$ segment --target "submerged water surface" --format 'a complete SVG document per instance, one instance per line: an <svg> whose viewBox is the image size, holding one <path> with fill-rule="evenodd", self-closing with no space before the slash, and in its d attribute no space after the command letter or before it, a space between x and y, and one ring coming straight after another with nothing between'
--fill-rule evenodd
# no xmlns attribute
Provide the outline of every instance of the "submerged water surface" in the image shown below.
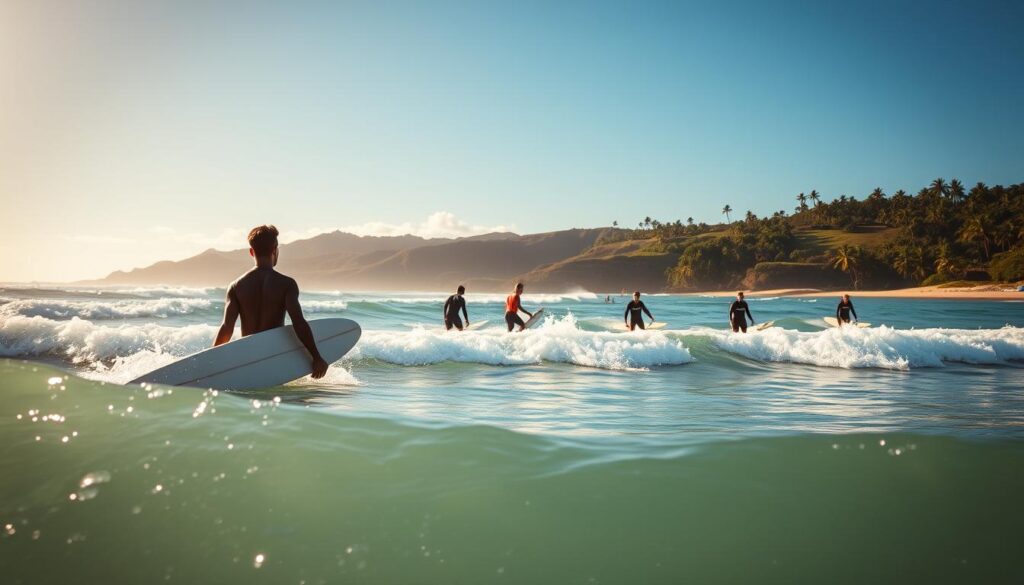
<svg viewBox="0 0 1024 585"><path fill-rule="evenodd" d="M693 296L649 296L644 299L666 330L630 334L621 329L623 306L589 293L525 296L527 308L546 307L547 321L522 335L503 332L501 295L468 295L471 320L489 322L464 334L441 330L441 294L303 293L307 318L342 316L359 321L365 331L356 351L331 368L328 378L243 394L121 386L128 379L210 345L222 309L223 290L167 288L100 289L7 287L0 291L0 362L0 570L15 583L113 582L424 583L558 583L871 581L1019 581L1024 470L1024 303L853 299L869 329L827 329L820 318L834 313L834 298L753 299L750 307L757 321L775 320L776 328L741 336L725 331L728 299Z"/></svg>

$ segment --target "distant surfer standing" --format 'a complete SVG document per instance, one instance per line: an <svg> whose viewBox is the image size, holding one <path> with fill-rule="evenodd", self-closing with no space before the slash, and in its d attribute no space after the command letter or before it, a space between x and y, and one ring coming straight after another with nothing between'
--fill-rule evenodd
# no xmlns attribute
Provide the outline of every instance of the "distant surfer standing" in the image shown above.
<svg viewBox="0 0 1024 585"><path fill-rule="evenodd" d="M505 311L505 318L509 333L512 332L515 326L519 325L519 331L523 331L525 327L525 323L517 313L521 312L525 313L532 318L533 314L521 306L521 296L524 289L523 283L518 283L513 294L509 295L506 300Z"/></svg>
<svg viewBox="0 0 1024 585"><path fill-rule="evenodd" d="M454 327L461 331L464 329L463 323L459 315L460 309L465 318L465 326L468 327L470 323L464 297L465 287L461 285L458 286L456 294L451 295L445 302L443 311L444 317L444 322L446 330L450 330Z"/></svg>
<svg viewBox="0 0 1024 585"><path fill-rule="evenodd" d="M737 332L741 330L746 334L748 326L746 319L749 316L750 324L754 324L754 320L749 310L748 304L745 300L744 293L741 291L737 293L737 298L731 305L729 311L729 318L733 332Z"/></svg>
<svg viewBox="0 0 1024 585"><path fill-rule="evenodd" d="M642 313L646 313L653 323L654 317L643 302L640 299L641 295L640 291L633 292L633 300L627 304L624 314L624 318L630 331L634 331L637 326L642 330L646 329L643 319Z"/></svg>
<svg viewBox="0 0 1024 585"><path fill-rule="evenodd" d="M241 317L242 337L283 326L285 313L289 315L296 335L311 355L311 378L322 378L329 367L319 353L310 326L303 316L299 301L299 289L295 280L274 270L279 257L278 240L279 231L272 225L262 225L254 228L248 233L249 252L255 261L255 267L230 284L227 290L223 320L214 342L214 347L226 343L232 338L236 320Z"/></svg>
<svg viewBox="0 0 1024 585"><path fill-rule="evenodd" d="M845 323L851 323L851 313L855 323L858 320L857 315L851 300L849 294L844 294L841 298L836 310L836 319L840 327Z"/></svg>

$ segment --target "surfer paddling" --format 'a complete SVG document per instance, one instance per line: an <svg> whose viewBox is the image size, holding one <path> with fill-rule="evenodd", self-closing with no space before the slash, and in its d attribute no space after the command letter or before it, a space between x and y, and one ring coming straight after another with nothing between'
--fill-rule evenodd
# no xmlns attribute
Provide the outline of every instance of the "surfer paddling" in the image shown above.
<svg viewBox="0 0 1024 585"><path fill-rule="evenodd" d="M751 325L754 324L754 320L749 310L748 304L745 300L744 293L741 291L737 293L736 299L731 305L729 311L729 318L733 333L742 330L743 334L747 332L747 325L746 318L749 317Z"/></svg>
<svg viewBox="0 0 1024 585"><path fill-rule="evenodd" d="M520 311L526 314L533 318L533 314L522 307L521 300L521 296L524 289L523 283L518 283L513 294L509 295L506 300L506 306L505 318L509 333L512 332L515 326L518 325L519 331L523 331L525 327L525 323L518 314Z"/></svg>
<svg viewBox="0 0 1024 585"><path fill-rule="evenodd" d="M640 300L641 292L636 290L633 294L633 300L627 304L624 314L624 319L630 331L634 331L637 326L642 330L646 329L643 319L643 312L649 317L652 324L654 321L654 317L643 302Z"/></svg>
<svg viewBox="0 0 1024 585"><path fill-rule="evenodd" d="M231 340L236 320L241 317L242 337L283 326L286 312L290 318L296 335L308 351L312 359L312 378L323 378L329 366L319 353L311 328L303 316L299 301L299 289L295 280L274 270L279 257L277 228L272 225L262 225L252 229L248 236L250 251L256 266L231 283L227 290L223 320L213 345L218 346Z"/></svg>
<svg viewBox="0 0 1024 585"><path fill-rule="evenodd" d="M451 295L445 302L443 311L445 328L449 331L454 327L461 331L464 329L463 323L459 315L460 309L465 319L465 327L469 327L470 323L464 297L465 289L464 285L459 285L455 294Z"/></svg>
<svg viewBox="0 0 1024 585"><path fill-rule="evenodd" d="M857 322L858 318L849 294L844 294L841 298L836 310L836 319L839 327L842 327L844 323L848 325L851 321L851 314L855 323Z"/></svg>

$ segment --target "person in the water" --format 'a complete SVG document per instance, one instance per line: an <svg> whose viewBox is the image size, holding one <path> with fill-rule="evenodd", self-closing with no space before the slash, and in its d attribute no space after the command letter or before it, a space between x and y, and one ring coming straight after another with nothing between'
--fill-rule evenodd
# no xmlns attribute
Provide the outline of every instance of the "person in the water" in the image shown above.
<svg viewBox="0 0 1024 585"><path fill-rule="evenodd" d="M741 331L746 333L748 325L745 318L749 317L751 325L755 324L747 303L744 298L744 293L741 291L737 293L737 298L731 305L729 311L729 318L733 332Z"/></svg>
<svg viewBox="0 0 1024 585"><path fill-rule="evenodd" d="M255 266L228 286L223 319L213 345L218 346L231 340L237 318L241 318L242 337L283 326L285 313L289 315L296 335L311 355L311 378L322 378L329 367L319 352L311 329L303 315L299 301L299 289L295 280L274 270L279 258L278 231L274 225L262 225L254 228L248 233L249 253L254 258Z"/></svg>
<svg viewBox="0 0 1024 585"><path fill-rule="evenodd" d="M646 313L653 323L654 317L643 302L640 300L641 292L636 290L633 294L633 300L627 304L624 314L624 318L630 331L634 331L637 326L642 330L646 329L643 319L642 313Z"/></svg>
<svg viewBox="0 0 1024 585"><path fill-rule="evenodd" d="M509 295L506 300L505 311L505 318L509 333L512 332L516 324L521 332L525 327L525 323L517 313L521 312L525 313L532 318L533 314L522 307L521 300L521 296L524 289L523 283L518 283L513 294Z"/></svg>
<svg viewBox="0 0 1024 585"><path fill-rule="evenodd" d="M858 321L858 318L849 294L844 294L841 298L836 310L836 318L840 327L845 323L851 323L851 313L854 322Z"/></svg>
<svg viewBox="0 0 1024 585"><path fill-rule="evenodd" d="M459 315L460 309L465 318L465 327L470 326L465 300L463 296L465 292L465 286L458 286L456 294L451 295L445 302L443 312L446 330L450 330L454 327L461 331L465 328Z"/></svg>

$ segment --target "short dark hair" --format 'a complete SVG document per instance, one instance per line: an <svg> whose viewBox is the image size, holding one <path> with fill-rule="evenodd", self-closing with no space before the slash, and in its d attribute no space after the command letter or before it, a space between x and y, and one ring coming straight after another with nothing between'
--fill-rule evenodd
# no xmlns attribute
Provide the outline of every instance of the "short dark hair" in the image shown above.
<svg viewBox="0 0 1024 585"><path fill-rule="evenodd" d="M743 291L739 291L736 293L740 296L744 296L744 292Z"/></svg>
<svg viewBox="0 0 1024 585"><path fill-rule="evenodd" d="M635 296L639 296L641 294L639 290L635 290L633 294Z"/></svg>
<svg viewBox="0 0 1024 585"><path fill-rule="evenodd" d="M524 284L522 282L518 282L516 286L517 289L520 288L524 287Z"/></svg>
<svg viewBox="0 0 1024 585"><path fill-rule="evenodd" d="M465 291L465 286L461 285L460 284L457 288L457 292L460 293L464 293Z"/></svg>
<svg viewBox="0 0 1024 585"><path fill-rule="evenodd" d="M268 256L277 248L278 244L277 238L279 234L278 229L273 225L260 225L252 229L248 235L248 241L250 246L254 251L257 256Z"/></svg>

